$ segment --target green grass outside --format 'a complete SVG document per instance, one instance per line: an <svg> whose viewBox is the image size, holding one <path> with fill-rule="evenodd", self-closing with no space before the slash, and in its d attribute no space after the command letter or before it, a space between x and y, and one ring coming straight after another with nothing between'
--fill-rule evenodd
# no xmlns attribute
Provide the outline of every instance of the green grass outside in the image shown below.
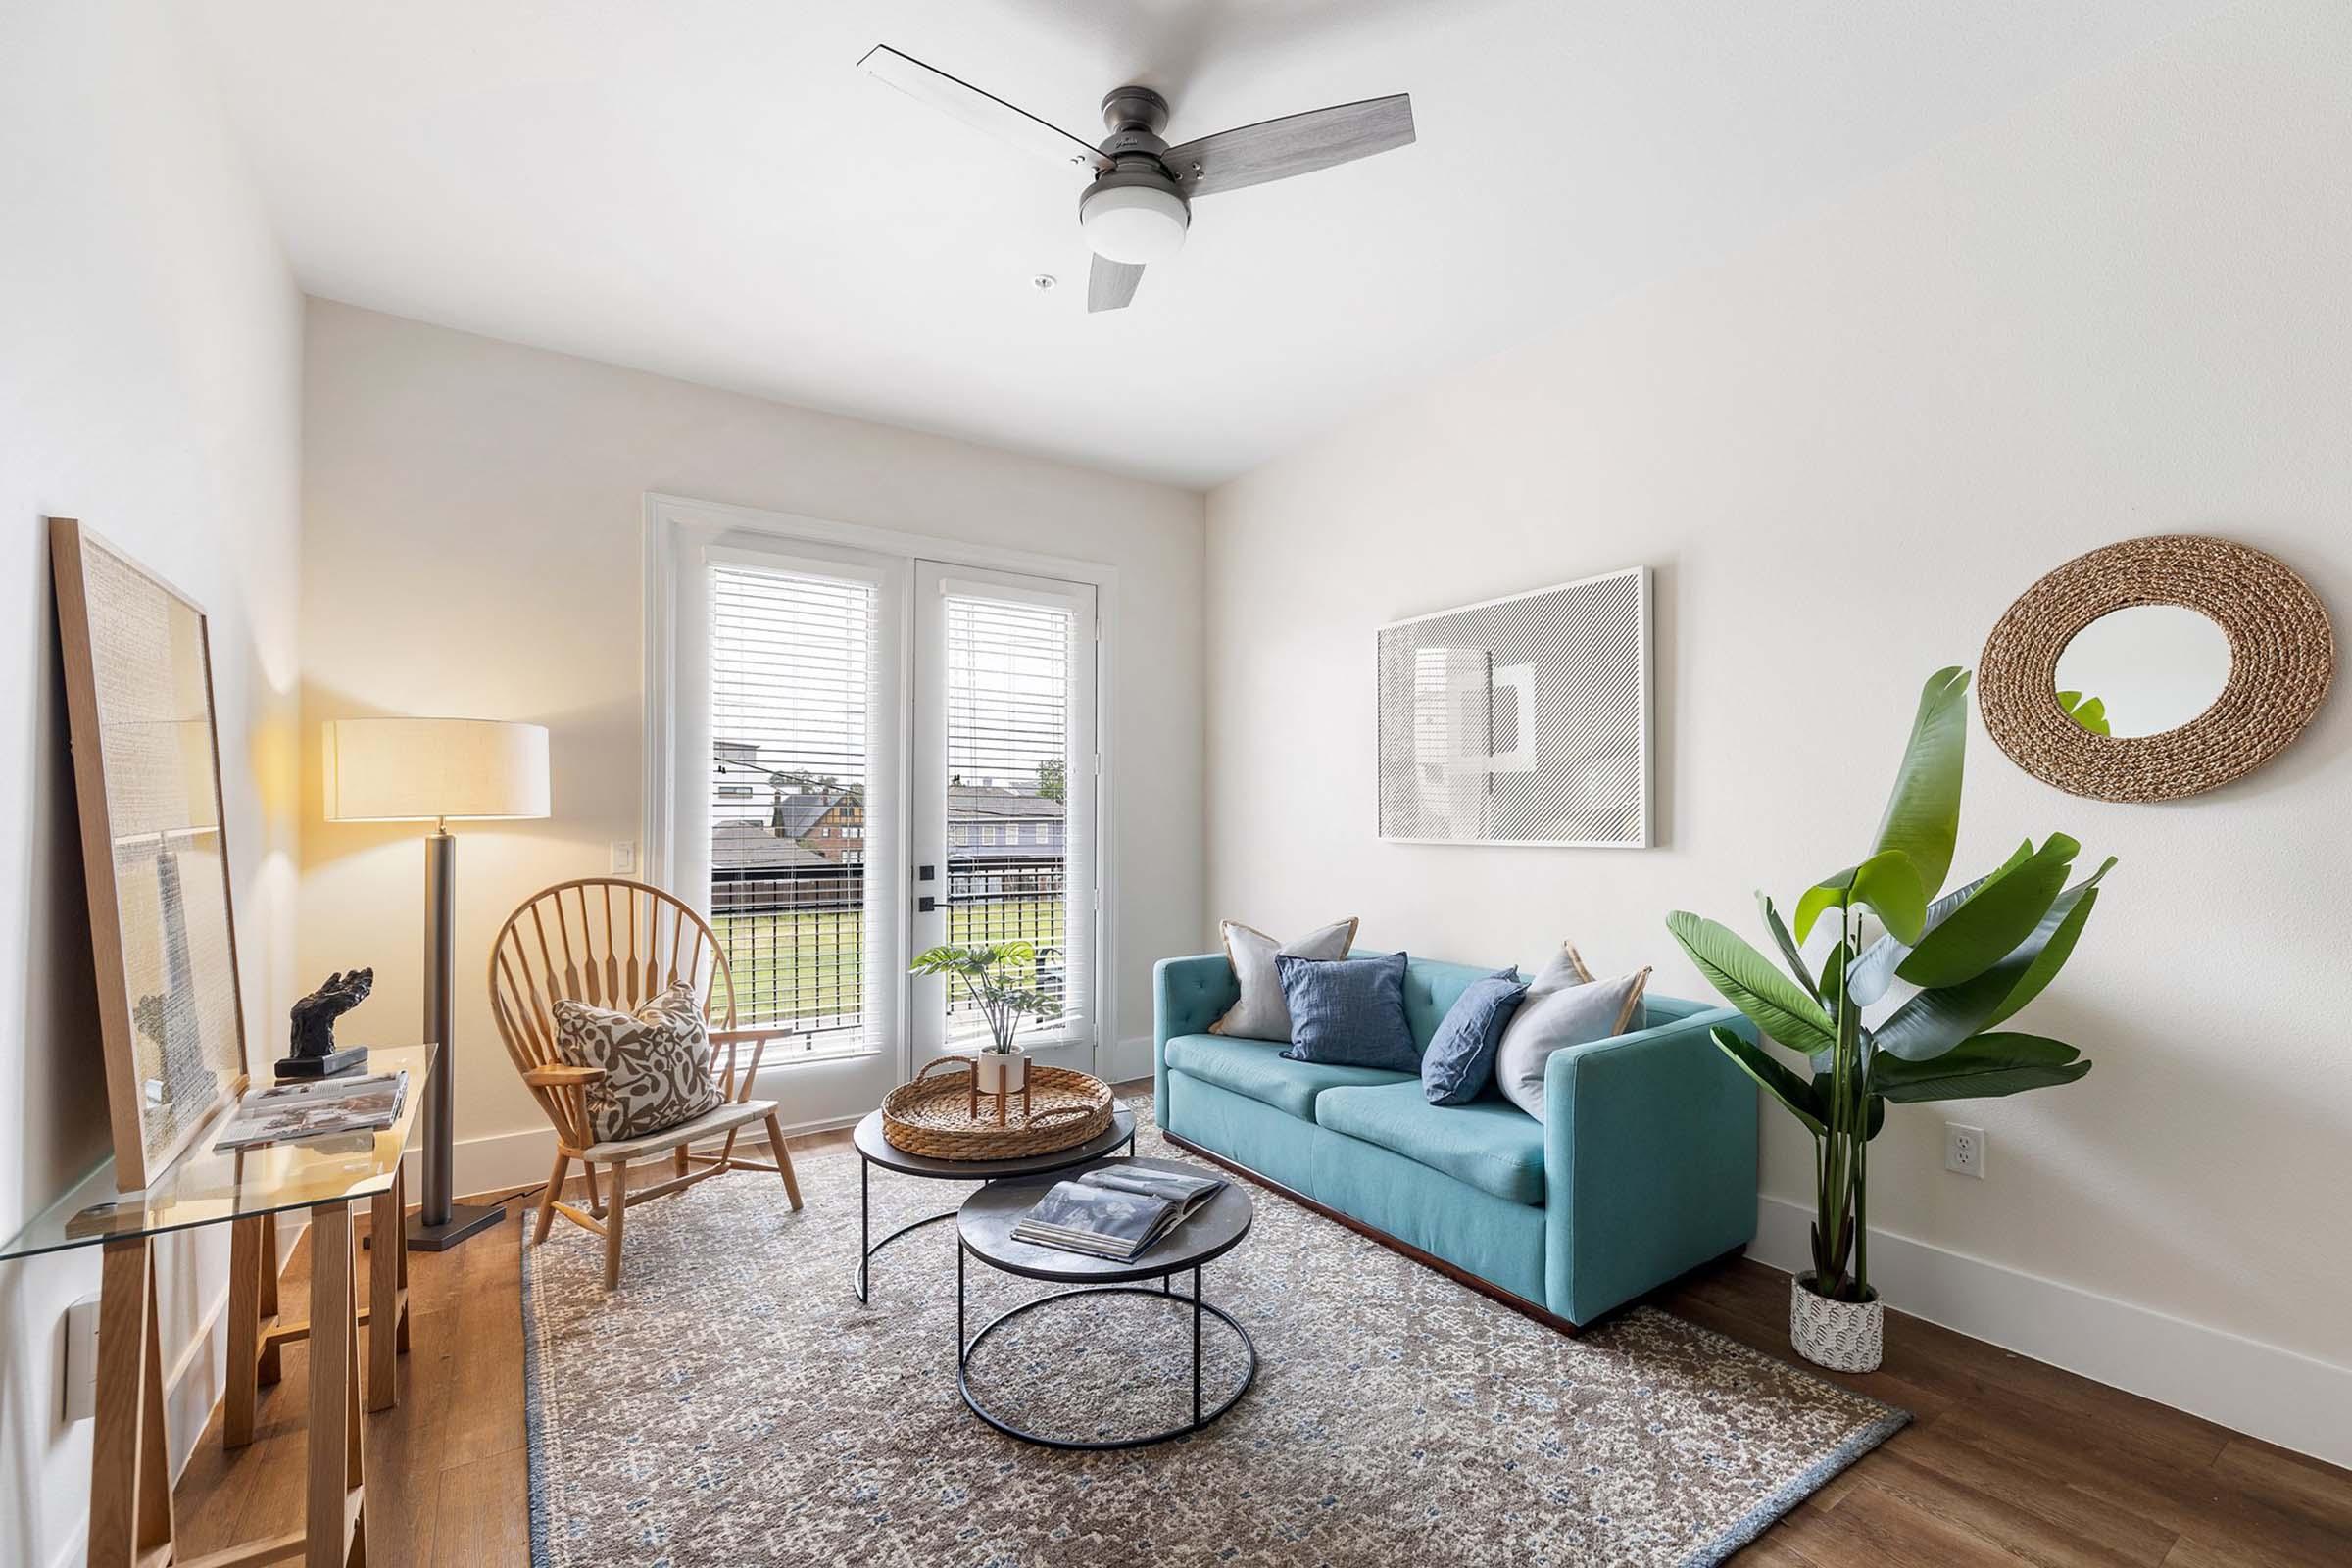
<svg viewBox="0 0 2352 1568"><path fill-rule="evenodd" d="M855 1013L862 1007L863 986L862 917L853 911L797 911L775 914L719 914L711 922L727 955L740 1015L746 1023L783 1022ZM1046 950L1061 948L1065 930L1065 904L1061 899L1037 898L951 906L948 941L961 943L1025 939ZM1034 984L1034 967L1023 978Z"/></svg>

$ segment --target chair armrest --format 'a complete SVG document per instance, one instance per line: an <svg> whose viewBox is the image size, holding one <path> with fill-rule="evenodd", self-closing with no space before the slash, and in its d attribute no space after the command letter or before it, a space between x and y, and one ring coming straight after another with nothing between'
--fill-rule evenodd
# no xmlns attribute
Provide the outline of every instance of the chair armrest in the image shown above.
<svg viewBox="0 0 2352 1568"><path fill-rule="evenodd" d="M771 1040L795 1037L801 1032L796 1028L784 1025L765 1025L708 1030L709 1037L714 1045L733 1045L760 1043Z"/></svg>
<svg viewBox="0 0 2352 1568"><path fill-rule="evenodd" d="M1672 1278L1752 1240L1757 1216L1757 1103L1754 1086L1712 1041L1710 1030L1725 1025L1752 1039L1752 1026L1732 1008L1714 1007L1650 1028L1554 1053L1545 1071L1546 1305L1580 1325Z"/></svg>
<svg viewBox="0 0 2352 1568"><path fill-rule="evenodd" d="M1179 1036L1203 1033L1239 1000L1238 982L1225 952L1161 959L1154 966L1154 1048L1155 1116L1165 1128L1167 1088L1164 1049L1168 1040Z"/></svg>
<svg viewBox="0 0 2352 1568"><path fill-rule="evenodd" d="M564 1065L527 1069L522 1075L524 1082L531 1087L558 1088L583 1085L601 1080L608 1074L606 1068Z"/></svg>
<svg viewBox="0 0 2352 1568"><path fill-rule="evenodd" d="M722 1094L729 1102L738 1102L748 1100L768 1040L793 1038L800 1032L790 1027L767 1025L709 1031L713 1050L712 1066L717 1068L717 1054L722 1048L726 1054L725 1067L717 1072ZM739 1074L737 1065L740 1047L747 1043L753 1046L752 1057Z"/></svg>

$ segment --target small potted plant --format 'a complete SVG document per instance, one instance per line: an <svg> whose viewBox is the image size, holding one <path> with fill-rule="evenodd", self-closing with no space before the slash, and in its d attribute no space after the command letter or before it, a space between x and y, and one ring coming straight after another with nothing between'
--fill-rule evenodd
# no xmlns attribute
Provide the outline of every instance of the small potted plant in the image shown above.
<svg viewBox="0 0 2352 1568"><path fill-rule="evenodd" d="M1669 916L1669 929L1715 989L1774 1043L1808 1057L1808 1075L1729 1028L1713 1029L1714 1043L1807 1127L1815 1142L1817 1213L1812 1232L1812 1271L1791 1281L1791 1340L1799 1355L1835 1371L1874 1371L1883 1355L1883 1307L1868 1278L1867 1150L1886 1122L1886 1104L2003 1096L2080 1079L2092 1067L2071 1045L2000 1027L2055 979L2087 922L2112 857L2086 877L2068 883L2080 844L2063 834L2021 844L1998 869L1939 897L1957 844L1969 673L1955 665L1930 677L1877 839L1868 858L1807 889L1796 904L1793 932L1761 893L1760 913L1788 973L1721 924L1680 910ZM1836 915L1835 942L1818 967L1807 963L1801 946L1824 915ZM1864 908L1884 930L1870 940Z"/></svg>
<svg viewBox="0 0 2352 1568"><path fill-rule="evenodd" d="M1037 958L1035 946L1025 940L983 944L943 944L917 955L909 967L914 974L942 976L959 983L989 1025L991 1040L975 1056L975 1093L996 1096L999 1122L1004 1120L1008 1099L1026 1089L1028 1057L1014 1043L1023 1018L1047 1019L1060 1014L1059 1001L1034 987Z"/></svg>

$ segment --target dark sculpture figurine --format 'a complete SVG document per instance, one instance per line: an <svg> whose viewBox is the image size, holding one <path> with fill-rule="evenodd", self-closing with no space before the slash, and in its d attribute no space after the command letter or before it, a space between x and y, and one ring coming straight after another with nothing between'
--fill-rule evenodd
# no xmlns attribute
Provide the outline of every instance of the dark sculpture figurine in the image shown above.
<svg viewBox="0 0 2352 1568"><path fill-rule="evenodd" d="M334 973L320 988L297 1002L290 1010L291 1054L275 1065L278 1078L326 1077L366 1061L367 1047L336 1048L333 1037L334 1020L366 1000L372 987L372 968Z"/></svg>

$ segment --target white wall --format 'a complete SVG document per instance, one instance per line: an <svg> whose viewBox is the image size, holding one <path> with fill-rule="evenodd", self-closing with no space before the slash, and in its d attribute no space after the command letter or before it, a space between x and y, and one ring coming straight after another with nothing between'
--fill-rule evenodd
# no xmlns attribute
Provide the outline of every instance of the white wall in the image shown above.
<svg viewBox="0 0 2352 1568"><path fill-rule="evenodd" d="M199 600L209 612L250 1055L260 1061L291 996L295 824L293 816L301 301L223 132L203 73L185 68L173 24L161 4L39 0L0 10L0 1233L11 1233L110 1151L87 923L52 607L45 514L71 514ZM0 1561L44 1564L73 1551L87 1505L89 1426L59 1421L64 1309L98 1284L97 1255L91 1250L0 1266ZM166 1373L181 1367L171 1407L174 1457L185 1452L220 1388L217 1324L225 1277L224 1234L160 1242Z"/></svg>
<svg viewBox="0 0 2352 1568"><path fill-rule="evenodd" d="M497 927L523 897L556 880L608 871L610 843L641 836L641 532L645 493L662 492L1107 564L1119 569L1116 686L1109 696L1118 805L1119 1035L1129 1070L1148 1070L1151 961L1191 946L1201 924L1200 627L1203 501L1198 494L720 391L314 300L308 320L304 492L303 969L375 965L376 993L349 1026L373 1039L416 1038L419 828L319 820L318 723L360 712L454 713L543 722L551 727L554 817L541 823L469 824L460 828L458 1187L543 1178L553 1140L497 1040L480 972Z"/></svg>
<svg viewBox="0 0 2352 1568"><path fill-rule="evenodd" d="M2280 556L2352 626L2352 10L2327 0L2264 0L2044 99L1743 253L1639 294L1586 324L1454 375L1212 493L1208 512L1209 910L1283 932L1360 912L1367 942L1478 962L1534 959L1566 935L1597 965L1658 964L1662 991L1706 994L1660 925L1668 909L1693 907L1753 933L1752 888L1793 894L1865 850L1925 674L1975 657L2000 612L2043 570L2110 540L2168 529L2223 533ZM1897 1109L1872 1162L1876 1226L1926 1245L1888 1291L1902 1304L2352 1463L2352 1225L2342 1199L2352 1109L2339 1016L2352 936L2352 704L2339 694L2292 752L2239 784L2172 806L2116 806L2068 798L2019 771L1976 729L1959 866L1987 867L2022 836L2062 829L2122 861L2070 969L2023 1025L2078 1042L2098 1065L2082 1085L2020 1099ZM1641 854L1406 847L1375 842L1373 628L1381 621L1642 562L1657 567L1662 847ZM1808 1140L1778 1113L1767 1117L1763 1181L1776 1198L1809 1202ZM1982 1182L1940 1170L1945 1116L1984 1125L1990 1156ZM1789 1261L1788 1208L1767 1201L1768 1241Z"/></svg>

